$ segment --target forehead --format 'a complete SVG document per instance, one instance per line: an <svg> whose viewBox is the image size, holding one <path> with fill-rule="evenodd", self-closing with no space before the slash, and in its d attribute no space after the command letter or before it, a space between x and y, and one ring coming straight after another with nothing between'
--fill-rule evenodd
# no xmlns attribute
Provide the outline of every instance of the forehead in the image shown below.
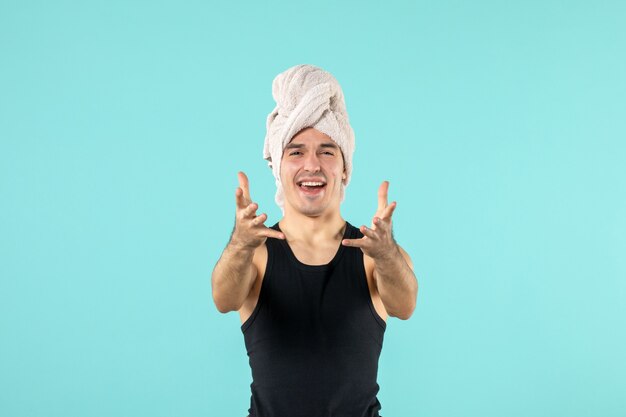
<svg viewBox="0 0 626 417"><path fill-rule="evenodd" d="M332 148L337 148L338 150L338 145L327 135L313 128L306 128L295 135L287 145L286 144L286 149L293 148L299 148L307 146L316 146Z"/></svg>

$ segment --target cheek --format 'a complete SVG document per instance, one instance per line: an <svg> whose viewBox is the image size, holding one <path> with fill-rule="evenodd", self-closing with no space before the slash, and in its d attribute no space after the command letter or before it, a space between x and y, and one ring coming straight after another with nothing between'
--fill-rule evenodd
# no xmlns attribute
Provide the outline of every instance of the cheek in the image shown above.
<svg viewBox="0 0 626 417"><path fill-rule="evenodd" d="M326 164L325 165L325 171L330 174L334 177L339 177L340 179L343 173L343 165L339 163L339 164L335 162L330 162Z"/></svg>
<svg viewBox="0 0 626 417"><path fill-rule="evenodd" d="M282 163L281 166L280 173L280 177L282 182L288 181L292 180L295 173L294 169L292 165L288 163Z"/></svg>

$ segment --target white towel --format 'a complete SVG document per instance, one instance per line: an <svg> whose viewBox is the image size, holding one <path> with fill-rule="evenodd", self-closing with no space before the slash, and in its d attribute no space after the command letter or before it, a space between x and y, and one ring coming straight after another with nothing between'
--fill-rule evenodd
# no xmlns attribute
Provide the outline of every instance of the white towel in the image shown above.
<svg viewBox="0 0 626 417"><path fill-rule="evenodd" d="M310 126L327 135L338 144L343 153L346 176L341 188L341 203L345 196L345 187L349 184L352 168L352 157L355 147L354 133L349 123L343 93L337 80L328 72L318 67L304 64L291 67L274 78L272 86L272 94L277 106L267 117L267 126L263 155L273 172L277 187L275 201L284 213L284 198L282 185L280 179L280 165L284 148L297 133Z"/></svg>

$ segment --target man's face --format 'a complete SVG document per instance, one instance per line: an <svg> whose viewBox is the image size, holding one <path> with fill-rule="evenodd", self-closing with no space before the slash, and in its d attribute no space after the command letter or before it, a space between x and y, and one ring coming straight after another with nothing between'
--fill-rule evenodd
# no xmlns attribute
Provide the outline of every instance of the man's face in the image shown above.
<svg viewBox="0 0 626 417"><path fill-rule="evenodd" d="M328 136L313 128L306 128L294 136L283 152L280 174L285 196L285 204L290 206L300 213L311 216L317 216L322 214L328 209L332 210L339 207L341 186L342 182L345 177L343 158L342 152L336 143Z"/></svg>

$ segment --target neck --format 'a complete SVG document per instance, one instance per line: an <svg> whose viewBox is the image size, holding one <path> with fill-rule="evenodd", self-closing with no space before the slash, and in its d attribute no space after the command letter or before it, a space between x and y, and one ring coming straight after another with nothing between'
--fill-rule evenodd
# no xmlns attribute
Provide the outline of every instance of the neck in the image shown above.
<svg viewBox="0 0 626 417"><path fill-rule="evenodd" d="M342 217L338 209L315 217L306 215L296 211L289 210L286 205L284 217L279 222L279 226L285 235L288 241L299 241L307 243L341 239L346 226L346 222Z"/></svg>

